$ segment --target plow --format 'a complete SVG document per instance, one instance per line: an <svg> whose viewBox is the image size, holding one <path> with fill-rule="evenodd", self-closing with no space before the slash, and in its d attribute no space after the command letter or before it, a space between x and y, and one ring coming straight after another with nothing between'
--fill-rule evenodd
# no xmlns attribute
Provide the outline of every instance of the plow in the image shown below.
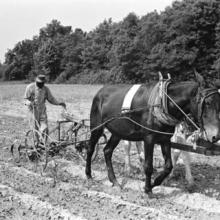
<svg viewBox="0 0 220 220"><path fill-rule="evenodd" d="M18 164L23 156L24 157L33 162L34 161L45 160L45 168L47 165L48 159L61 154L59 153L69 147L75 152L77 156L85 162L86 160L86 154L89 143L90 133L89 120L87 119L77 120L72 114L65 112L61 112L61 119L57 120L55 125L49 132L49 134L45 139L39 131L32 129L28 130L25 134L24 140L20 141L19 144L13 143L11 146L10 150L13 157ZM103 134L96 146L93 156L92 160L95 160L98 154L100 147L101 146L107 143L107 138L106 134ZM36 134L38 134L40 138L38 142L36 142Z"/></svg>
<svg viewBox="0 0 220 220"><path fill-rule="evenodd" d="M172 148L181 150L194 153L201 154L207 156L216 156L220 155L220 146L217 145L203 139L198 139L196 143L197 145L196 149L191 145L181 144L179 143L171 142L171 146Z"/></svg>

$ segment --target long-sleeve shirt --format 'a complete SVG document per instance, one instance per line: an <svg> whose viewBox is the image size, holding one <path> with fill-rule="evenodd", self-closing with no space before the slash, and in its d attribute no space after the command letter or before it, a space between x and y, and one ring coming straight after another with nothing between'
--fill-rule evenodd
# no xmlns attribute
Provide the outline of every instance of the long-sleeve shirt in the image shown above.
<svg viewBox="0 0 220 220"><path fill-rule="evenodd" d="M24 98L34 104L34 111L35 115L39 120L42 116L45 117L46 117L46 106L45 104L46 100L52 104L55 105L59 105L60 103L60 102L56 100L56 99L52 94L50 90L47 86L45 86L42 88L37 87L36 84L37 83L30 83L26 88Z"/></svg>

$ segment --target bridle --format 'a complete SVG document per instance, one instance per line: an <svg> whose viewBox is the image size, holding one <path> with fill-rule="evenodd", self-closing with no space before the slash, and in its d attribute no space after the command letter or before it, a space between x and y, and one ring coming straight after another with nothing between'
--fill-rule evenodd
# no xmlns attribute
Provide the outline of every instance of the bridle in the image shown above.
<svg viewBox="0 0 220 220"><path fill-rule="evenodd" d="M204 107L205 99L215 94L220 94L220 90L219 90L215 88L210 88L201 90L200 86L197 91L196 98L197 105L197 109L193 118L193 119L187 114L186 114L180 106L164 91L163 92L167 97L182 113L185 117L186 122L191 124L197 130L203 133L207 136L207 133L204 127L203 122L202 116L203 116ZM196 114L196 118L195 116Z"/></svg>
<svg viewBox="0 0 220 220"><path fill-rule="evenodd" d="M197 121L200 128L200 129L205 130L204 127L202 116L203 116L205 101L205 99L213 95L218 94L219 94L219 90L218 90L214 88L207 88L209 89L205 89L202 91L198 91L196 98L197 102L197 107L198 105L197 112Z"/></svg>

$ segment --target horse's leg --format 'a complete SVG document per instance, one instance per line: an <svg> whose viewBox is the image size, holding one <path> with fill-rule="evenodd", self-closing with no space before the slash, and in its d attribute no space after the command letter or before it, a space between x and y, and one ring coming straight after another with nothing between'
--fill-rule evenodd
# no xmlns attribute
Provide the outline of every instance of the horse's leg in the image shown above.
<svg viewBox="0 0 220 220"><path fill-rule="evenodd" d="M145 193L147 193L149 195L153 194L152 193L151 177L153 172L153 158L154 144L151 136L147 136L144 141L144 150L145 158L144 167L144 171L146 176L145 183Z"/></svg>
<svg viewBox="0 0 220 220"><path fill-rule="evenodd" d="M144 159L144 152L143 148L142 143L143 142L139 141L137 143L136 141L136 146L139 158L139 160L141 164L141 167L143 165L145 157Z"/></svg>
<svg viewBox="0 0 220 220"><path fill-rule="evenodd" d="M172 152L172 160L173 168L171 172L170 177L171 179L174 175L174 171L177 163L177 161L181 153L181 151L177 149L174 149Z"/></svg>
<svg viewBox="0 0 220 220"><path fill-rule="evenodd" d="M183 151L182 153L183 157L184 164L185 168L185 177L189 185L189 187L192 187L194 185L194 181L193 177L191 173L190 162L191 164L190 156L188 152Z"/></svg>
<svg viewBox="0 0 220 220"><path fill-rule="evenodd" d="M127 141L124 141L125 147L124 145L125 153L125 161L124 170L127 176L128 175L129 175L131 171L131 167L130 156L131 142Z"/></svg>
<svg viewBox="0 0 220 220"><path fill-rule="evenodd" d="M99 139L103 133L104 128L100 128L98 129L97 129L91 132L91 135L88 148L87 153L86 164L86 168L85 172L88 179L91 179L92 178L91 173L91 159L95 149L95 147Z"/></svg>
<svg viewBox="0 0 220 220"><path fill-rule="evenodd" d="M160 185L163 181L171 172L173 167L172 164L171 153L171 149L170 144L165 144L161 145L161 146L163 157L165 161L165 163L163 171L161 171L157 177L156 177L154 182L153 187L156 186Z"/></svg>
<svg viewBox="0 0 220 220"><path fill-rule="evenodd" d="M112 135L104 148L104 153L107 169L108 173L108 177L111 183L112 181L114 187L115 186L119 186L119 184L116 179L113 168L112 163L112 155L114 150L120 141L120 138L116 137L118 136Z"/></svg>

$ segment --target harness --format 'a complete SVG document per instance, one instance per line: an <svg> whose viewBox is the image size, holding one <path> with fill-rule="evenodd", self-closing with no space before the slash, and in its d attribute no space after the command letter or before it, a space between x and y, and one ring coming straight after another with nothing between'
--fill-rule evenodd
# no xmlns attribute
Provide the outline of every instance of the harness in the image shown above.
<svg viewBox="0 0 220 220"><path fill-rule="evenodd" d="M172 80L168 79L165 80L161 79L160 79L160 81L155 85L150 94L148 101L148 105L151 106L150 110L151 112L158 120L159 121L164 124L176 126L175 125L180 122L179 121L171 115L168 112L168 107L167 103L168 99L167 93L167 89Z"/></svg>
<svg viewBox="0 0 220 220"><path fill-rule="evenodd" d="M150 111L161 123L173 126L176 126L180 121L178 120L168 113L168 108L167 103L168 99L180 110L185 117L185 121L186 120L188 124L189 122L196 128L197 132L201 133L202 130L206 135L206 132L203 125L203 119L202 119L204 108L205 99L211 96L216 94L220 94L220 90L214 88L210 88L202 90L199 87L198 89L196 97L197 108L196 110L197 118L193 118L194 120L185 113L181 108L167 93L167 89L171 81L169 76L165 81L161 76L159 82L155 85L150 94L148 101L148 105L151 106ZM169 134L170 135L172 133L161 132L154 130L148 128L143 126L146 130L150 130L157 133ZM126 109L127 114L128 113L136 112L139 109L130 110ZM141 126L139 123L135 122L135 124L139 126ZM121 112L124 113L126 112ZM110 119L113 120L115 119Z"/></svg>
<svg viewBox="0 0 220 220"><path fill-rule="evenodd" d="M204 107L205 99L211 96L216 94L220 94L220 90L218 90L214 88L210 88L202 90L199 88L197 92L196 98L197 106L197 119L193 121L177 104L167 93L167 89L169 84L170 84L170 78L164 81L162 77L160 80L156 85L152 91L149 99L148 104L151 105L151 111L154 116L161 122L165 124L172 125L176 126L175 125L179 123L180 122L168 113L167 101L168 99L183 113L189 124L189 122L195 127L197 131L201 132L202 130L206 135L206 132L204 128L202 116L203 116Z"/></svg>
<svg viewBox="0 0 220 220"><path fill-rule="evenodd" d="M219 94L219 90L210 88L208 89L204 89L206 90L200 91L198 92L197 95L196 99L198 108L197 109L197 118L199 119L197 119L199 127L203 129L203 120L202 118L204 109L204 105L205 99L215 94Z"/></svg>
<svg viewBox="0 0 220 220"><path fill-rule="evenodd" d="M133 85L132 87L130 87L125 96L122 104L121 111L123 113L125 113L130 112L131 108L131 104L134 96L138 90L141 86L141 84L137 84Z"/></svg>

